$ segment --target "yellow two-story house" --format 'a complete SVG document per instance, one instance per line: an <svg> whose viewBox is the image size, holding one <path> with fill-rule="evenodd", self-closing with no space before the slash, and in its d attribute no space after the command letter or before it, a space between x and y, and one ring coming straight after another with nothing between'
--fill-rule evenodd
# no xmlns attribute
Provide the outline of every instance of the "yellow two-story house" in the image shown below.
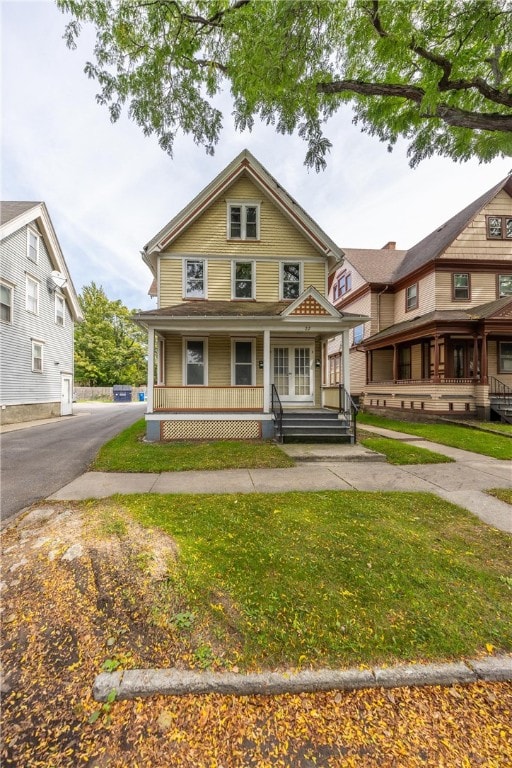
<svg viewBox="0 0 512 768"><path fill-rule="evenodd" d="M325 380L326 344L332 336L348 336L349 330L367 320L366 316L338 311L328 300L328 276L343 260L343 252L246 149L144 247L143 258L153 275L158 308L137 314L137 320L148 329L148 362L147 435L148 440L273 438L288 433L315 432L312 423L290 425L291 413L316 420L330 416L337 422L322 434L349 433L350 393L348 386L334 397ZM349 351L342 362L349 382Z"/></svg>

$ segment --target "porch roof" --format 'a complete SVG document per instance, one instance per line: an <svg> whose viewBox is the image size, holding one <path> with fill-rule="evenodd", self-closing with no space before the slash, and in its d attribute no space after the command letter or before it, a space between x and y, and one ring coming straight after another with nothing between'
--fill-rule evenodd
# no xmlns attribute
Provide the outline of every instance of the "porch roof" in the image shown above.
<svg viewBox="0 0 512 768"><path fill-rule="evenodd" d="M380 342L391 337L406 335L414 331L418 332L427 326L438 324L465 323L469 324L484 320L505 321L509 330L512 317L512 297L508 296L497 300L466 309L442 310L433 311L421 316L390 326L382 331L368 338L362 346L369 348L373 347Z"/></svg>
<svg viewBox="0 0 512 768"><path fill-rule="evenodd" d="M290 305L291 301L268 302L248 301L215 301L203 299L197 299L175 305L142 312L138 313L137 318L144 319L177 317L175 318L226 317L277 317Z"/></svg>

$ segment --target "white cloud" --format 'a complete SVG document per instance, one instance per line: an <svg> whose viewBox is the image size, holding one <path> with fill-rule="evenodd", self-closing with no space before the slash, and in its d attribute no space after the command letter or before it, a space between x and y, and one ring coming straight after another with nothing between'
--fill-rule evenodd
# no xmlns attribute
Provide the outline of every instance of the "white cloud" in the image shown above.
<svg viewBox="0 0 512 768"><path fill-rule="evenodd" d="M271 126L256 125L252 133L235 134L228 97L224 97L224 131L212 159L188 137L177 138L173 160L159 148L155 138L148 138L124 116L112 126L107 109L95 103L96 86L82 71L92 47L93 35L86 30L76 51L68 50L62 37L66 20L51 0L16 2L2 0L2 199L45 200L77 289L93 280L104 287L110 298L120 298L130 307L149 308L155 304L146 296L151 277L139 254L142 246L246 146L331 237L343 247L379 247L389 240L396 240L398 248L408 248L507 175L510 160L481 165L476 161L460 164L438 158L423 163L414 171L408 167L404 144L390 154L384 145L353 127L348 107L329 122L326 133L333 143L326 172L317 174L304 168L305 144L295 136L279 136Z"/></svg>

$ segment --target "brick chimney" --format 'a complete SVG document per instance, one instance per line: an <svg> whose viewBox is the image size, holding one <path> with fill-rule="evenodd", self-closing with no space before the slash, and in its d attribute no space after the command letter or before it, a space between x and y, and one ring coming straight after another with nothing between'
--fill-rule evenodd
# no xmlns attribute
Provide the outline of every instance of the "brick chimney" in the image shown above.
<svg viewBox="0 0 512 768"><path fill-rule="evenodd" d="M382 248L382 250L395 250L396 248L396 241L388 241Z"/></svg>

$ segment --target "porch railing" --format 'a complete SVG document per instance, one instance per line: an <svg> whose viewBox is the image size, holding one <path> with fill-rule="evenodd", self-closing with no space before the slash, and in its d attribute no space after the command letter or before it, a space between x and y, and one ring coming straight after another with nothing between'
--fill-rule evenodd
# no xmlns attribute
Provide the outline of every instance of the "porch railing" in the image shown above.
<svg viewBox="0 0 512 768"><path fill-rule="evenodd" d="M512 387L510 387L503 382L492 376L489 376L489 396L491 396L499 399L500 403L507 407L512 407Z"/></svg>
<svg viewBox="0 0 512 768"><path fill-rule="evenodd" d="M274 416L276 427L276 435L279 441L283 442L283 407L275 384L272 384L271 395L271 409Z"/></svg>
<svg viewBox="0 0 512 768"><path fill-rule="evenodd" d="M174 387L164 386L156 386L153 391L154 399L153 407L155 411L215 411L219 410L236 411L263 411L263 387L230 387L178 386Z"/></svg>
<svg viewBox="0 0 512 768"><path fill-rule="evenodd" d="M351 396L349 392L345 389L344 385L340 383L339 386L339 412L349 416L352 427L353 437L353 442L355 443L357 439L357 416L359 408Z"/></svg>

